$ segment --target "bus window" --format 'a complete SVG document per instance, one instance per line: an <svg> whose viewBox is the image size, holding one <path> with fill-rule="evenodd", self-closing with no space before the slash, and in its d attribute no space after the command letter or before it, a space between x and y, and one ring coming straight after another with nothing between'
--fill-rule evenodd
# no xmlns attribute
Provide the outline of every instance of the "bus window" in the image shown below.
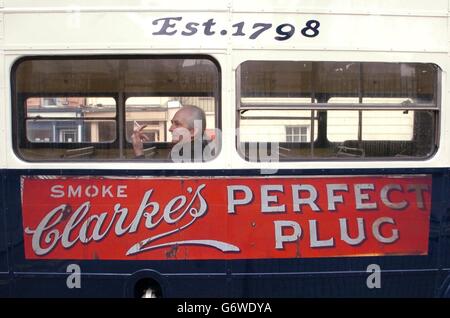
<svg viewBox="0 0 450 318"><path fill-rule="evenodd" d="M193 105L205 110L207 124L204 138L213 138L215 130L218 126L219 88L219 74L218 65L208 57L179 57L172 56L165 58L160 56L106 57L42 57L24 58L15 63L13 70L13 113L16 136L14 146L17 154L22 158L29 161L66 160L134 160L133 148L130 139L135 124L145 126L145 133L148 138L145 147L152 150L146 153L145 159L152 161L167 161L169 152L172 145L169 129L171 119L177 110L186 105Z"/></svg>
<svg viewBox="0 0 450 318"><path fill-rule="evenodd" d="M239 130L238 149L243 157L250 161L264 161L260 154L262 145L271 153L270 160L274 159L273 153L279 154L278 160L304 160L349 158L353 159L376 158L399 160L407 158L423 159L432 155L437 147L436 133L439 105L437 96L439 68L430 64L406 63L315 62L264 61L248 61L241 64L237 71L239 87L237 87L238 98L237 113Z"/></svg>

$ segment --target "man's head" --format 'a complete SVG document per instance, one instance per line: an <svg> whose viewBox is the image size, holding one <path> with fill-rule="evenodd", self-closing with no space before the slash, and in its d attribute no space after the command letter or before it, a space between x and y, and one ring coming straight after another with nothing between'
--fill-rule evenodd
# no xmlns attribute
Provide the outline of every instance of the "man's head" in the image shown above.
<svg viewBox="0 0 450 318"><path fill-rule="evenodd" d="M183 132L188 131L189 135L189 141L198 138L202 138L204 132L206 128L206 117L204 111L199 107L190 105L186 105L176 112L174 116L171 121L171 125L169 130L172 134L172 142L176 143L180 142L183 138Z"/></svg>

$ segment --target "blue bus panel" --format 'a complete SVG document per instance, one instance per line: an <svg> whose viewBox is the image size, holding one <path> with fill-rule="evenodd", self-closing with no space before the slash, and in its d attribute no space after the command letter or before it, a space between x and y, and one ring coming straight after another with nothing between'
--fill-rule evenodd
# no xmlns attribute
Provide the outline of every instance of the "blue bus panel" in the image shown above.
<svg viewBox="0 0 450 318"><path fill-rule="evenodd" d="M84 245L89 258L31 259L26 256L26 249L22 201L21 197L23 176L61 175L63 171L7 171L6 185L3 189L8 209L7 219L8 227L7 235L11 246L9 257L14 275L9 295L16 297L141 297L147 288L153 288L158 296L167 297L428 297L445 296L449 285L448 264L449 260L448 211L449 171L441 169L414 170L414 175L432 175L431 213L429 221L427 253L422 255L376 255L336 257L299 257L240 259L190 259L184 254L177 259L141 259L117 260L90 257L89 244ZM81 176L128 176L130 171L91 171L64 172L64 175ZM379 175L380 171L370 170L335 171L326 174L347 177ZM318 175L318 171L279 171L278 176ZM226 175L257 177L257 171L233 171ZM132 174L161 177L162 171L137 171ZM383 175L407 175L408 171L404 170L383 170ZM225 177L225 172L205 171L205 176ZM183 171L181 175L199 177L197 172ZM46 242L51 242L53 234L49 234ZM166 247L164 253L169 253L172 248ZM6 258L3 256L3 264L6 269ZM171 175L166 170L163 176ZM180 170L172 174L180 175Z"/></svg>

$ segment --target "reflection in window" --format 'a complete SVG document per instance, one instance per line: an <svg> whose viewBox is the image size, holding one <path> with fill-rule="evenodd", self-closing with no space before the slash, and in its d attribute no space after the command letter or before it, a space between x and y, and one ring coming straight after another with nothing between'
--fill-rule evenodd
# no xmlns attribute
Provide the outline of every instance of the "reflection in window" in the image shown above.
<svg viewBox="0 0 450 318"><path fill-rule="evenodd" d="M241 64L236 72L241 86L237 87L238 99L238 125L240 130L238 150L249 161L264 161L259 158L248 156L252 148L258 149L265 143L271 143L280 150L280 160L335 158L422 158L432 155L436 149L437 142L435 133L439 106L437 100L439 68L432 64L406 63L316 62L266 61L248 61ZM314 130L314 137L310 136Z"/></svg>
<svg viewBox="0 0 450 318"><path fill-rule="evenodd" d="M28 98L26 101L26 136L28 141L34 143L112 143L116 140L115 120L110 120L116 118L116 103L114 99L109 97L57 97L53 98Z"/></svg>
<svg viewBox="0 0 450 318"><path fill-rule="evenodd" d="M35 143L111 143L116 140L115 121L109 120L70 120L66 119L62 120L37 120L33 119L26 122L26 129L27 141Z"/></svg>
<svg viewBox="0 0 450 318"><path fill-rule="evenodd" d="M248 110L241 114L239 132L240 140L244 142L291 142L294 140L288 140L287 133L296 131L294 128L302 127L303 137L299 142L306 142L310 140L310 134L313 124L315 134L313 139L317 139L317 111L315 116L315 118L311 111L299 110L281 110L277 111L271 110ZM297 136L299 136L301 132L297 131Z"/></svg>
<svg viewBox="0 0 450 318"><path fill-rule="evenodd" d="M308 127L306 126L286 126L286 142L307 142L308 138Z"/></svg>
<svg viewBox="0 0 450 318"><path fill-rule="evenodd" d="M26 109L28 118L43 117L72 117L79 118L102 117L112 118L116 117L116 101L110 97L65 97L47 98L31 97L26 99Z"/></svg>

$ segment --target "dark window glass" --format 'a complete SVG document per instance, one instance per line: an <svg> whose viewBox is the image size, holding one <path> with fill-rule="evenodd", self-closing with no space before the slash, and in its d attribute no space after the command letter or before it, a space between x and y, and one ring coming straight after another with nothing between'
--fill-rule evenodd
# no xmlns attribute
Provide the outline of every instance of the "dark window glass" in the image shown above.
<svg viewBox="0 0 450 318"><path fill-rule="evenodd" d="M437 148L436 134L439 108L438 99L438 80L441 73L439 68L432 64L406 63L315 62L264 61L249 61L241 64L237 71L239 87L237 87L238 101L237 109L239 133L238 151L249 161L265 161L260 155L267 151L268 160L291 160L335 158L389 158L393 159L424 158L431 156Z"/></svg>
<svg viewBox="0 0 450 318"><path fill-rule="evenodd" d="M136 57L109 57L46 57L27 58L20 60L14 65L13 78L13 107L15 134L14 146L19 156L28 161L88 159L126 160L135 158L131 141L134 124L147 125L145 132L148 138L146 146L155 149L146 159L153 161L167 161L172 139L169 129L172 116L183 106L192 105L201 108L206 114L206 128L205 137L219 126L219 105L220 87L219 68L212 59L205 57L162 57L158 56Z"/></svg>

